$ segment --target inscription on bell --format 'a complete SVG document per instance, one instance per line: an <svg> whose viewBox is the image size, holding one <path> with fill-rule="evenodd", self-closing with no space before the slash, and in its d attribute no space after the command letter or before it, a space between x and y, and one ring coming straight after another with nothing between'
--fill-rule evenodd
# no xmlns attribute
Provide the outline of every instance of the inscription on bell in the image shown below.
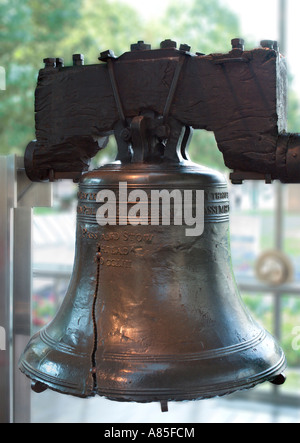
<svg viewBox="0 0 300 443"><path fill-rule="evenodd" d="M96 201L97 193L98 192L87 192L79 191L77 195L78 196L78 200L85 200Z"/></svg>
<svg viewBox="0 0 300 443"><path fill-rule="evenodd" d="M122 232L101 232L88 230L86 227L81 227L81 237L87 239L96 239L107 242L110 241L116 241L121 240L127 242L139 242L152 243L154 238L154 234L150 233L142 233L144 234L134 232L134 233L126 231Z"/></svg>
<svg viewBox="0 0 300 443"><path fill-rule="evenodd" d="M227 192L212 192L208 193L210 194L212 200L216 200L227 199L229 198L229 193Z"/></svg>
<svg viewBox="0 0 300 443"><path fill-rule="evenodd" d="M168 188L164 189L132 189L132 185L128 187L126 182L119 182L119 186L109 190L101 187L91 190L80 190L78 194L79 202L77 210L78 222L88 223L91 227L97 225L103 227L111 226L164 225L185 226L185 236L201 236L205 228L205 223L220 223L229 221L229 195L226 190L215 187L198 190L188 190ZM82 238L106 241L114 240L105 228L101 233L92 227L91 231L82 231ZM139 242L143 239L135 239ZM114 236L118 235L114 231Z"/></svg>
<svg viewBox="0 0 300 443"><path fill-rule="evenodd" d="M96 207L88 207L84 205L85 206L78 206L77 208L77 212L78 214L89 215L96 215L97 209Z"/></svg>
<svg viewBox="0 0 300 443"><path fill-rule="evenodd" d="M100 265L103 265L108 267L127 268L131 268L132 266L132 262L131 260L119 259L109 259L102 257L101 257L100 261Z"/></svg>
<svg viewBox="0 0 300 443"><path fill-rule="evenodd" d="M204 211L205 215L218 214L225 214L229 213L229 208L230 210L229 204L227 205L223 205L205 206L205 207Z"/></svg>

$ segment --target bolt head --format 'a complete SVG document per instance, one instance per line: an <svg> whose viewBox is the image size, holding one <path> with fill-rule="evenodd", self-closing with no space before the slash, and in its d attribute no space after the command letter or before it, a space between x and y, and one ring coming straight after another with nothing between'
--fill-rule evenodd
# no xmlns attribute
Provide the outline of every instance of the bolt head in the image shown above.
<svg viewBox="0 0 300 443"><path fill-rule="evenodd" d="M43 61L45 63L45 67L56 67L56 58L44 58Z"/></svg>
<svg viewBox="0 0 300 443"><path fill-rule="evenodd" d="M72 59L73 57L73 65L76 66L76 65L79 66L84 64L84 58L83 54L73 54Z"/></svg>
<svg viewBox="0 0 300 443"><path fill-rule="evenodd" d="M62 58L56 58L56 66L59 67L63 67L64 65L64 59Z"/></svg>
<svg viewBox="0 0 300 443"><path fill-rule="evenodd" d="M171 40L172 39L167 39L163 41L162 41L160 45L161 50L162 49L171 48L175 48L177 47L177 43L176 42Z"/></svg>
<svg viewBox="0 0 300 443"><path fill-rule="evenodd" d="M73 54L73 60L84 60L84 58L83 54Z"/></svg>
<svg viewBox="0 0 300 443"><path fill-rule="evenodd" d="M190 52L191 46L190 46L186 44L181 44L179 49L182 51L189 52Z"/></svg>
<svg viewBox="0 0 300 443"><path fill-rule="evenodd" d="M135 44L131 44L131 51L144 50L149 50L151 49L151 45L149 44L145 44L144 41L139 41Z"/></svg>
<svg viewBox="0 0 300 443"><path fill-rule="evenodd" d="M272 40L262 40L260 43L261 47L263 48L274 49L274 43L276 43Z"/></svg>
<svg viewBox="0 0 300 443"><path fill-rule="evenodd" d="M113 50L109 50L111 49L101 52L99 57L97 58L101 61L106 61L110 58L116 58L115 54L114 54Z"/></svg>
<svg viewBox="0 0 300 443"><path fill-rule="evenodd" d="M129 128L124 128L121 132L121 138L125 141L130 141L131 137L131 132Z"/></svg>
<svg viewBox="0 0 300 443"><path fill-rule="evenodd" d="M231 40L232 49L239 49L244 50L244 40L239 38L236 38Z"/></svg>

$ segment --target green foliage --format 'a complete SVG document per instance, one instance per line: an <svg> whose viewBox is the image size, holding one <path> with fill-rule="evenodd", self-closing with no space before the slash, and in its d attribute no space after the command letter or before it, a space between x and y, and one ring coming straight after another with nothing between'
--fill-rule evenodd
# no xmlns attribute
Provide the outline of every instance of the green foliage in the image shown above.
<svg viewBox="0 0 300 443"><path fill-rule="evenodd" d="M191 46L193 52L209 53L214 52L226 52L231 49L230 39L240 36L238 17L218 0L184 0L180 2L171 2L169 7L160 19L143 20L139 13L121 0L72 0L49 0L42 2L38 0L0 0L0 65L6 69L6 91L0 91L0 154L7 154L13 152L22 153L29 141L35 138L34 123L34 94L38 70L43 67L43 57L63 57L66 65L72 64L72 53L84 53L86 64L98 63L98 53L111 48L117 56L129 50L131 43L141 40L151 44L153 48L159 47L160 42L168 37L178 42L178 46L183 42ZM194 161L221 170L225 170L222 154L218 150L213 134L204 131L195 131L189 150L190 157ZM297 96L290 92L289 129L295 131L298 123L299 109ZM113 149L106 149L108 154L114 151L114 141L112 140Z"/></svg>
<svg viewBox="0 0 300 443"><path fill-rule="evenodd" d="M225 172L227 169L224 164L223 155L219 150L217 146L213 132L209 132L205 130L198 130L194 132L189 149L189 155L192 161L196 163L210 167L221 172Z"/></svg>
<svg viewBox="0 0 300 443"><path fill-rule="evenodd" d="M281 313L282 317L281 324L282 330L280 342L286 356L289 368L298 368L300 364L300 354L299 350L293 349L293 340L295 339L295 335L293 334L294 328L300 326L300 301L299 297L287 296L283 296L281 299ZM274 301L271 295L255 294L243 294L243 300L252 316L258 323L272 334L274 334Z"/></svg>
<svg viewBox="0 0 300 443"><path fill-rule="evenodd" d="M95 0L84 0L79 20L74 25L64 40L62 40L60 45L57 45L57 51L65 60L66 64L71 63L72 53L81 53L85 55L85 64L91 64L98 63L98 57L100 52L110 49L114 51L117 56L130 49L130 44L142 39L143 29L137 12L122 2L117 0L112 1L108 0L101 0L101 5Z"/></svg>
<svg viewBox="0 0 300 443"><path fill-rule="evenodd" d="M240 36L239 24L237 16L221 4L219 0L195 0L193 1L187 1L175 2L168 8L162 21L162 25L165 31L163 35L176 41L178 46L182 43L188 44L191 48L191 52L199 52L207 54L214 52L228 52L231 48L231 39ZM208 166L222 171L226 170L221 152L219 151L213 134L203 130L194 132L189 149L189 153L190 157L194 162Z"/></svg>
<svg viewBox="0 0 300 443"><path fill-rule="evenodd" d="M31 12L27 1L21 2L17 0L1 0L0 5L0 37L1 59L2 62L9 59L9 58L14 51L20 44L25 45L31 42L31 38L29 30L31 25Z"/></svg>
<svg viewBox="0 0 300 443"><path fill-rule="evenodd" d="M299 97L292 88L289 88L288 99L287 128L288 132L295 132L295 133L299 132L300 113L299 98Z"/></svg>
<svg viewBox="0 0 300 443"><path fill-rule="evenodd" d="M83 53L88 63L98 63L99 50L103 51L111 47L118 54L128 50L131 41L137 34L140 39L138 14L121 2L105 0L101 0L101 5L93 0L50 0L43 2L36 0L0 0L0 66L4 66L6 73L6 91L0 91L0 153L5 154L15 152L21 154L29 141L35 138L34 127L34 95L38 70L43 67L43 59L47 57L64 57L67 65L72 63L72 53Z"/></svg>
<svg viewBox="0 0 300 443"><path fill-rule="evenodd" d="M1 0L0 7L0 65L4 67L6 72L6 91L1 91L0 112L0 153L5 154L13 152L22 153L28 142L34 138L34 93L38 69L42 67L42 59L49 56L48 51L54 51L56 46L68 33L73 27L74 20L79 18L78 10L80 10L81 0L75 0L69 3L65 0L41 2L34 0Z"/></svg>
<svg viewBox="0 0 300 443"><path fill-rule="evenodd" d="M219 52L226 52L231 49L231 39L239 36L239 23L236 15L221 4L219 0L197 0L191 1L186 0L179 2L174 2L166 12L163 24L167 29L172 31L172 38L179 42L189 44L192 48L192 52L200 52L204 53Z"/></svg>
<svg viewBox="0 0 300 443"><path fill-rule="evenodd" d="M299 297L287 296L282 297L281 305L282 319L282 331L281 344L286 355L288 361L289 367L300 367L300 354L299 350L293 348L293 340L295 339L295 335L293 331L300 326L300 301ZM297 340L297 344L300 342Z"/></svg>

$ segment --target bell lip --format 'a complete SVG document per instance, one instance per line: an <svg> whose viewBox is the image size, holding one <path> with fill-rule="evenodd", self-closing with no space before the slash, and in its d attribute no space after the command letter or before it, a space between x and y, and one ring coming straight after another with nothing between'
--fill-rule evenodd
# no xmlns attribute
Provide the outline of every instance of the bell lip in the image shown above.
<svg viewBox="0 0 300 443"><path fill-rule="evenodd" d="M113 401L118 401L142 403L147 403L165 401L195 401L208 399L226 396L238 392L246 391L266 382L271 382L278 376L283 373L287 365L286 359L284 354L282 351L282 356L279 362L271 368L263 372L252 377L241 379L237 382L232 382L216 384L210 386L206 386L201 389L193 389L189 392L176 390L172 394L170 389L165 389L166 393L158 389L156 393L152 392L155 390L144 391L132 390L132 393L127 388L120 396L120 390L102 389L98 389L96 393L98 395Z"/></svg>
<svg viewBox="0 0 300 443"><path fill-rule="evenodd" d="M163 390L159 388L155 394L153 389L146 391L132 390L124 389L123 393L118 389L99 389L95 387L91 390L84 392L78 390L67 388L63 388L57 384L49 381L42 377L37 376L36 372L29 369L30 365L26 364L21 360L19 364L19 370L34 382L40 382L47 386L50 390L63 394L69 395L81 398L89 398L98 395L112 401L125 402L148 403L164 401L195 401L226 396L237 392L246 391L266 382L272 382L275 378L283 373L287 366L286 358L282 350L281 358L277 364L267 370L252 377L241 379L237 382L232 382L216 384L210 386L206 386L201 389L181 392L177 390L170 394L170 388Z"/></svg>
<svg viewBox="0 0 300 443"><path fill-rule="evenodd" d="M65 380L61 380L50 375L42 372L39 376L39 371L31 366L26 360L21 357L19 363L19 370L27 377L33 382L40 382L47 386L47 388L59 393L64 394L72 395L76 397L85 398L92 397L96 394L94 388L94 384L90 382L90 387L87 382L85 385L76 383L68 382Z"/></svg>
<svg viewBox="0 0 300 443"><path fill-rule="evenodd" d="M21 360L19 363L19 370L29 379L34 383L39 382L43 384L52 391L81 398L87 398L92 397L96 395L95 389L89 389L83 392L79 385L73 386L74 387L60 385L58 382L51 382L47 379L47 375L38 376L36 371L28 364Z"/></svg>

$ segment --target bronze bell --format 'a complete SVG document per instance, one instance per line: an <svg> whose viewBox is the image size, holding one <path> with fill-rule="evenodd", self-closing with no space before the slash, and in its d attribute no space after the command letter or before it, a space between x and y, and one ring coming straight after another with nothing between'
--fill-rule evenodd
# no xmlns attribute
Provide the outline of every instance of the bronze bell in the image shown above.
<svg viewBox="0 0 300 443"><path fill-rule="evenodd" d="M283 353L272 337L252 319L242 303L232 271L229 241L229 203L226 183L221 175L189 162L165 168L154 164L112 164L86 174L79 184L77 225L76 256L70 285L63 304L52 322L33 337L26 349L21 362L21 369L33 379L41 382L58 391L83 397L99 394L110 399L142 402L198 399L220 395L251 387L266 380L272 380L282 372L285 361ZM137 225L99 226L96 219L97 207L96 196L100 190L115 190L117 182L127 183L128 191L140 189L146 192L157 190L204 190L205 198L204 233L198 237L186 237L187 226Z"/></svg>
<svg viewBox="0 0 300 443"><path fill-rule="evenodd" d="M68 290L62 305L52 322L32 337L20 360L20 369L36 383L36 391L48 387L56 391L81 397L100 395L112 400L143 402L159 401L164 405L169 401L204 399L250 388L265 381L281 384L284 380L282 373L286 364L283 352L273 337L251 318L241 299L232 270L229 237L229 199L226 181L221 174L191 162L186 152L192 129L171 116L174 99L179 110L180 75L188 75L188 63L203 63L223 79L220 57L190 56L185 51L167 47L157 51L150 57L148 47L116 59L109 50L101 59L107 64L99 65L93 96L100 98L95 92L103 75L103 83L110 79L115 111L120 118L113 126L119 150L116 161L80 175L79 179L75 262ZM144 71L149 60L156 77L160 72L152 67L155 56L161 65L166 62L172 72L170 89L162 99L163 106L159 109L140 109L138 115L131 115L133 105L122 97L123 88L117 87L122 80L122 61L127 72L130 61L134 66L133 77L141 64ZM34 180L49 178L74 177L74 170L63 167L43 149L44 140L28 146L26 157L27 173ZM41 73L36 98L38 104L42 88L52 87L69 78L70 73L61 66L58 71ZM69 144L76 155L84 146L92 152L93 142L80 134L78 146L72 137L60 145L52 141L54 150ZM71 88L91 71L90 86L96 67L77 66L72 79ZM259 75L258 56L265 62L265 51L251 56ZM72 106L63 107L63 96L61 106L56 107L57 112L69 112ZM43 117L44 108L38 115L37 129L41 129ZM227 68L236 54L231 52L225 59ZM186 198L189 202L190 218L186 217ZM235 77L238 62L234 59L232 65ZM164 219L166 206L171 219ZM127 90L131 88L131 79L127 77ZM66 91L69 100L77 100L73 96ZM260 169L262 155L258 159ZM73 125L70 118L66 124Z"/></svg>

